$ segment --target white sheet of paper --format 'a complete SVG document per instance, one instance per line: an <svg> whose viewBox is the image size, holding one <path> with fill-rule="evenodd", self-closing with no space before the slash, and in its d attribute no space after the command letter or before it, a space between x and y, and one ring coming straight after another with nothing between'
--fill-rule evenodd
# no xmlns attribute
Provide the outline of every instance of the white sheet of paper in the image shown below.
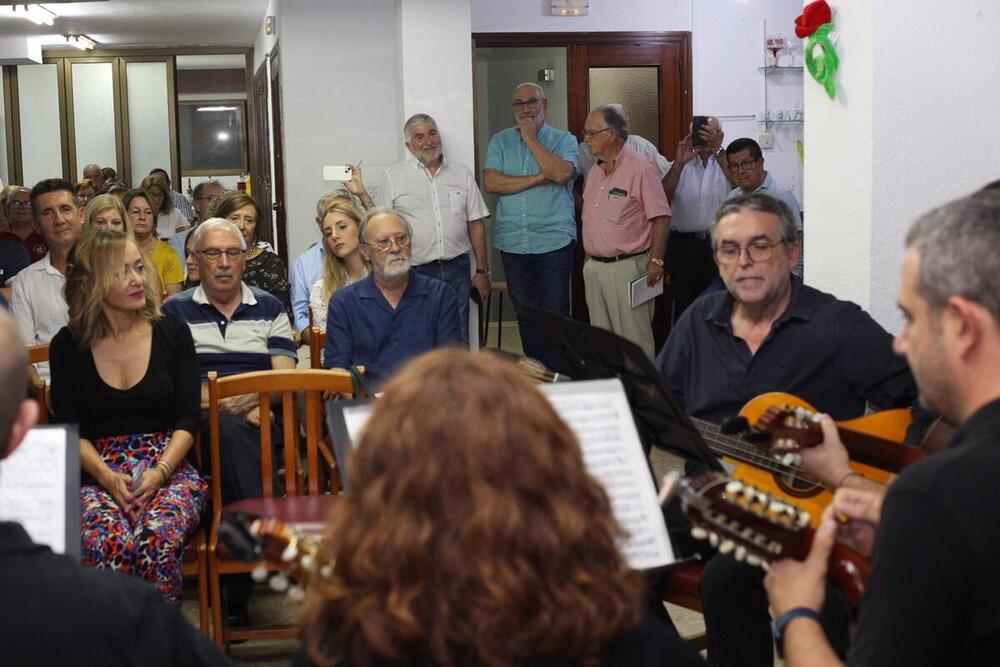
<svg viewBox="0 0 1000 667"><path fill-rule="evenodd" d="M343 413L345 424L354 450L359 446L364 427L373 408L373 404L369 403L344 408Z"/></svg>
<svg viewBox="0 0 1000 667"><path fill-rule="evenodd" d="M603 484L611 502L613 514L629 536L618 546L630 566L638 570L663 566L673 563L675 559L654 485L622 384L618 379L609 379L538 385L558 413L574 431L580 443L588 472Z"/></svg>
<svg viewBox="0 0 1000 667"><path fill-rule="evenodd" d="M20 523L34 542L47 545L56 553L66 553L66 474L66 432L61 429L31 429L19 447L10 457L0 462L0 519Z"/></svg>
<svg viewBox="0 0 1000 667"><path fill-rule="evenodd" d="M662 294L664 289L664 279L659 280L650 288L646 283L646 274L643 273L629 282L628 293L630 307L634 308Z"/></svg>

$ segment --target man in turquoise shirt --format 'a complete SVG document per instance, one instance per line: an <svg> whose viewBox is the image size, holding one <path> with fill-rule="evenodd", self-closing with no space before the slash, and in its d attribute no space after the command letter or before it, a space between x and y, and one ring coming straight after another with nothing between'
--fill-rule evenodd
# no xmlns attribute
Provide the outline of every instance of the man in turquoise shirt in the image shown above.
<svg viewBox="0 0 1000 667"><path fill-rule="evenodd" d="M525 355L542 361L548 367L558 369L559 363L523 312L523 304L532 305L570 316L570 282L574 261L576 230L572 185L576 170L578 144L570 132L555 129L544 123L548 102L541 87L533 83L523 83L514 89L512 104L517 125L497 133L490 141L484 170L485 190L499 195L494 221L493 244L500 251L510 295L517 313L519 330Z"/></svg>

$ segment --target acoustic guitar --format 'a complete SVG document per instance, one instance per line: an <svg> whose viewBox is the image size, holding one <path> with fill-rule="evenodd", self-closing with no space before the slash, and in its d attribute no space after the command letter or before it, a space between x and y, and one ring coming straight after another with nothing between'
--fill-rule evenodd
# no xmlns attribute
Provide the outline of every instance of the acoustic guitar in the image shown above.
<svg viewBox="0 0 1000 667"><path fill-rule="evenodd" d="M721 553L730 555L738 561L767 570L771 563L786 558L804 559L808 554L814 534L811 515L802 509L749 484L714 473L709 473L693 478L684 478L673 472L664 479L662 498L677 496L692 525L692 536L707 541ZM830 557L828 578L840 590L848 604L855 608L859 605L870 570L870 564L867 558L838 543L834 547Z"/></svg>

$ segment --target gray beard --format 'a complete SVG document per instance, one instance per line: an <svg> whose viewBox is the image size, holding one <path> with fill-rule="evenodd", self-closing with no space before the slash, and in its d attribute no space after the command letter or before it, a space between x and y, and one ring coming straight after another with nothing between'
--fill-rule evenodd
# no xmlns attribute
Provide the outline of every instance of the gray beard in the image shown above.
<svg viewBox="0 0 1000 667"><path fill-rule="evenodd" d="M400 278L408 273L411 267L411 261L400 253L386 257L386 265L382 268L381 273L382 277L386 279L393 280ZM399 263L389 266L390 261L401 256L403 259L403 263Z"/></svg>

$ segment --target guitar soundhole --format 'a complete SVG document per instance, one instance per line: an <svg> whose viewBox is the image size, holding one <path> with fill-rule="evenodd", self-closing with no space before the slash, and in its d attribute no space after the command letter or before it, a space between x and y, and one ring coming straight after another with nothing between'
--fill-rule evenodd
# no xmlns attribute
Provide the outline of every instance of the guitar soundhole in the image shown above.
<svg viewBox="0 0 1000 667"><path fill-rule="evenodd" d="M793 475L785 474L783 475L773 474L774 481L781 490L791 496L805 498L815 496L824 490L823 486L810 480L803 479Z"/></svg>

